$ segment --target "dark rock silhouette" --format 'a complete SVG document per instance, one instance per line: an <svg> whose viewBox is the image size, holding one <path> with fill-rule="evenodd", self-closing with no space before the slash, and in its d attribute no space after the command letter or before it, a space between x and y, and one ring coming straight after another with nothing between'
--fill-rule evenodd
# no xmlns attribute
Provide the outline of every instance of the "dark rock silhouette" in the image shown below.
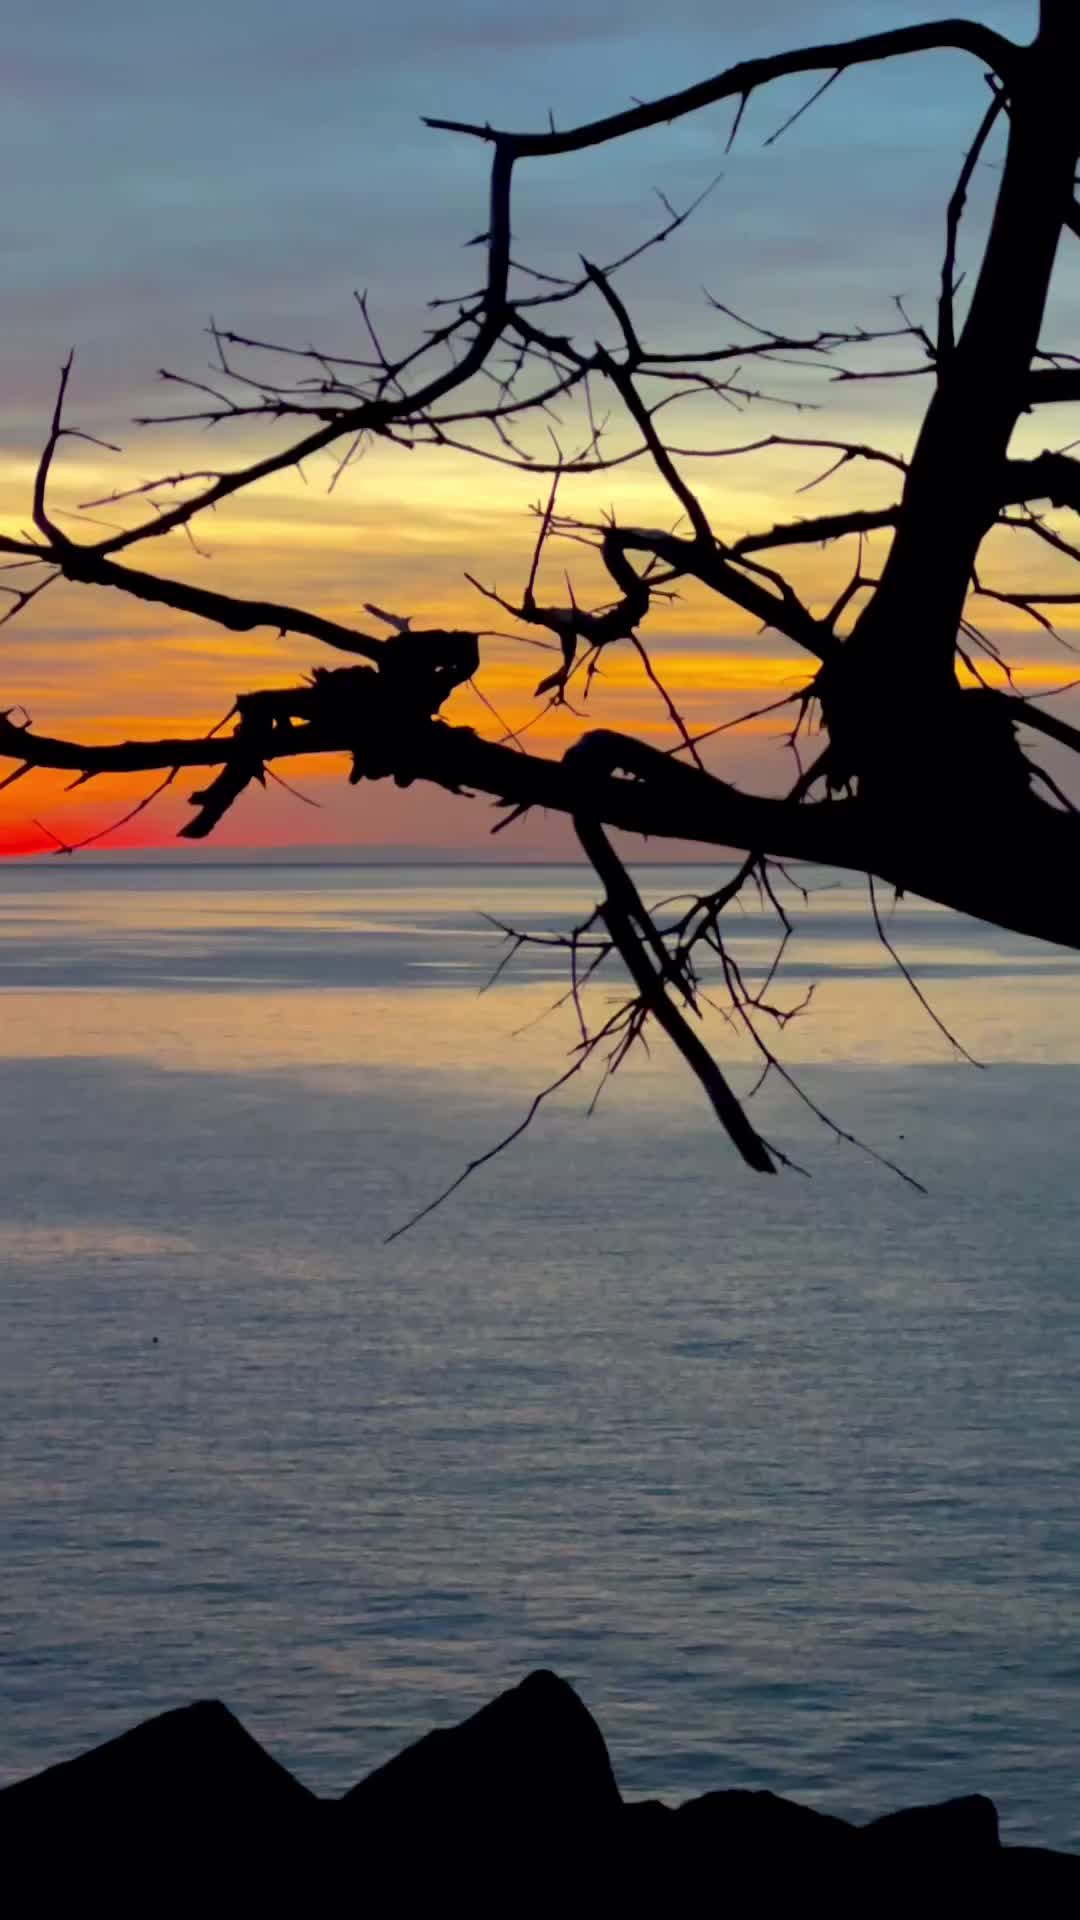
<svg viewBox="0 0 1080 1920"><path fill-rule="evenodd" d="M840 1850L850 1846L855 1829L845 1820L815 1811L766 1791L714 1790L677 1808L677 1846L686 1850L721 1841L729 1851L734 1847L755 1852L764 1846L778 1846L810 1863L827 1864L837 1858Z"/></svg>
<svg viewBox="0 0 1080 1920"><path fill-rule="evenodd" d="M244 1889L258 1898L279 1879L308 1878L304 1863L318 1857L312 1842L323 1813L322 1802L271 1757L221 1703L209 1701L167 1712L84 1754L0 1791L0 1889L31 1880L39 1890L39 1906L10 1904L0 1892L6 1912L54 1911L62 1900L92 1898L113 1912L173 1910L173 1902L201 1900L212 1885L222 1903L237 1904Z"/></svg>
<svg viewBox="0 0 1080 1920"><path fill-rule="evenodd" d="M403 1808L426 1826L473 1824L479 1808L504 1829L539 1825L578 1829L615 1819L623 1805L601 1729L572 1687L549 1671L537 1671L454 1728L433 1731L370 1774L345 1795L342 1807L360 1823L396 1817Z"/></svg>
<svg viewBox="0 0 1080 1920"><path fill-rule="evenodd" d="M834 1890L852 1878L857 1831L850 1823L812 1810L767 1791L715 1790L672 1809L657 1801L627 1803L612 1868L614 1880L629 1899L646 1899L654 1906L684 1899L689 1905L695 1888L713 1888L727 1900L738 1888L745 1896L748 1910L774 1911L774 1902L790 1895L797 1886Z"/></svg>
<svg viewBox="0 0 1080 1920"><path fill-rule="evenodd" d="M550 1673L538 1671L455 1727L431 1732L372 1772L337 1801L319 1800L273 1759L220 1703L204 1702L159 1716L95 1749L0 1792L0 1860L7 1889L31 1875L40 1907L67 1886L115 1911L156 1910L182 1894L218 1911L301 1903L299 1911L321 1911L322 1903L396 1901L400 1912L433 1893L466 1910L529 1912L556 1896L569 1911L696 1911L701 1895L736 1912L780 1898L808 1911L891 1911L948 1898L951 1911L969 1910L971 1901L1015 1913L1080 1911L1080 1858L1039 1848L1001 1846L993 1803L979 1795L894 1813L860 1827L764 1791L714 1790L673 1809L658 1801L623 1802L600 1729L571 1686Z"/></svg>
<svg viewBox="0 0 1080 1920"><path fill-rule="evenodd" d="M0 1814L5 1824L33 1822L41 1816L103 1830L122 1820L146 1833L158 1828L192 1827L205 1831L248 1824L259 1831L272 1822L292 1821L320 1805L316 1797L268 1754L224 1705L208 1700L162 1714L68 1762L61 1763L0 1793Z"/></svg>
<svg viewBox="0 0 1080 1920"><path fill-rule="evenodd" d="M872 1845L879 1856L909 1857L914 1852L932 1855L946 1848L956 1852L982 1852L995 1849L1000 1844L996 1809L989 1799L981 1794L899 1811L875 1819L862 1829L864 1840Z"/></svg>
<svg viewBox="0 0 1080 1920"><path fill-rule="evenodd" d="M860 1831L860 1846L878 1872L918 1879L932 1878L939 1885L943 1878L990 1873L998 1865L1001 1849L996 1808L987 1797L975 1795L895 1812L872 1821Z"/></svg>

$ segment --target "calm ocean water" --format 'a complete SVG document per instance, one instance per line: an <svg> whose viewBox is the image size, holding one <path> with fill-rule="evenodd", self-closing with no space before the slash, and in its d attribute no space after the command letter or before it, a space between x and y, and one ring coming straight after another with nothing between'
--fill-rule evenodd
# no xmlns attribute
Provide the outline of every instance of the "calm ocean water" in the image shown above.
<svg viewBox="0 0 1080 1920"><path fill-rule="evenodd" d="M562 1067L571 1033L562 1016L536 1021L560 990L557 956L531 953L487 996L476 993L501 951L481 911L528 926L569 925L591 895L583 872L88 865L0 868L0 1781L60 1759L160 1708L217 1693L315 1789L337 1793L408 1739L467 1712L536 1663L556 1666L598 1714L625 1789L677 1797L724 1785L765 1785L853 1817L976 1788L998 1799L1007 1837L1080 1847L1080 1417L1080 1189L1080 966L1075 959L904 902L891 932L937 1007L988 1070L959 1063L888 965L859 888L826 886L797 914L792 994L815 982L813 1007L786 1034L785 1057L837 1120L925 1182L926 1198L826 1132L781 1087L760 1096L760 1124L810 1171L767 1182L744 1171L665 1049L629 1063L591 1119L576 1084L440 1211L388 1248L384 1236L520 1118L532 1094ZM752 913L739 922L738 950L750 968L767 964L768 924ZM719 1020L711 1036L741 1086L751 1070ZM647 892L687 891L706 876L652 871Z"/></svg>

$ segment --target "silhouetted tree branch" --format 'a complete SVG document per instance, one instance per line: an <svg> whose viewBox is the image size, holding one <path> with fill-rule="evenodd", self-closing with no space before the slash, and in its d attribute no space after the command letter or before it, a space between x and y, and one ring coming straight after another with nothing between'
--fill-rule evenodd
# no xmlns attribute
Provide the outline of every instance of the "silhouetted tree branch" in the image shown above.
<svg viewBox="0 0 1080 1920"><path fill-rule="evenodd" d="M201 838L278 759L347 752L354 782L388 779L491 797L507 821L536 806L568 814L604 889L601 940L590 968L618 954L636 990L621 1014L590 1035L582 1017L582 1059L610 1042L609 1069L651 1020L663 1029L696 1075L744 1160L772 1172L782 1157L753 1128L693 1025L700 1007L694 953L709 948L721 963L729 1016L749 1029L767 1072L778 1066L759 1023L793 1016L745 984L721 934L721 917L747 885L758 885L780 914L779 964L789 929L770 886L769 861L801 859L857 872L1015 930L1080 949L1080 910L1068 879L1080 854L1080 823L1063 788L1027 756L1030 734L1080 752L1080 731L1017 695L1005 660L970 612L981 596L1051 627L1051 608L1080 603L1080 593L997 584L983 552L987 536L1023 533L1071 565L1080 559L1080 533L1051 516L1080 514L1080 461L1066 448L1023 459L1012 450L1017 425L1035 409L1080 400L1080 364L1040 338L1059 245L1078 217L1080 14L1073 0L1041 0L1036 38L1022 46L973 21L932 22L747 61L673 95L562 131L516 132L440 119L428 124L493 149L481 284L433 305L442 317L415 348L389 353L362 295L363 355L281 344L212 326L212 379L163 374L182 408L157 417L215 428L260 420L285 438L248 465L176 472L113 491L106 503L132 520L95 538L73 538L59 527L48 498L72 374L65 364L31 495L32 532L0 537L14 577L6 619L17 617L58 579L172 608L233 633L265 627L315 640L366 664L314 670L301 686L239 693L227 727L210 737L103 745L48 738L15 709L0 718L0 756L14 763L5 786L42 767L76 774L212 771L184 834ZM682 228L703 197L679 210L665 200L663 222L622 255L563 277L521 260L512 241L514 169L603 145L730 100L735 140L750 96L784 76L825 75L816 92L770 136L784 135L833 80L867 64L951 48L987 69L992 94L948 203L934 335L903 311L890 327L773 331L709 299L731 336L679 350L653 344L619 281L625 268ZM591 681L607 648L631 646L663 701L677 736L669 753L612 730L593 729L559 761L445 722L440 712L451 691L483 671L480 634L428 629L367 609L392 632L374 636L302 608L217 591L129 564L128 551L184 532L220 503L332 449L340 476L371 437L413 448L449 448L551 478L525 585L516 595L472 582L516 622L551 635L558 663L536 690L550 705ZM658 603L689 581L787 639L807 658L789 741L797 756L811 714L820 725L813 756L783 799L744 793L705 768L699 748L729 723L690 733L641 636ZM821 465L805 492L857 466L889 475L896 495L887 505L821 511L721 538L688 463L768 457L771 449L801 449ZM809 403L775 385L792 370L825 381L930 380L922 426L909 453L807 432L725 437L714 421L764 401L801 410ZM646 909L605 829L743 850L737 876L671 925ZM644 462L670 499L670 525L580 519L566 501L575 476L619 469ZM968 192L989 140L1004 135L1005 155L986 247L958 312L957 255ZM853 542L847 583L822 614L780 567L802 548ZM567 575L565 599L541 597L539 575L551 542L588 547L610 587L598 604ZM672 423L708 400L713 437L688 445ZM975 648L1007 681L987 683Z"/></svg>

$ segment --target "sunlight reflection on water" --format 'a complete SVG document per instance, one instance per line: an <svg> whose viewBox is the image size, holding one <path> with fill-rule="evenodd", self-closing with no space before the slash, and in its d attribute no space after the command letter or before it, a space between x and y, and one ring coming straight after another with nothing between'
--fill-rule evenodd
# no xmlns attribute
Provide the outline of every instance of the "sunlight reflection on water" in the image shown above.
<svg viewBox="0 0 1080 1920"><path fill-rule="evenodd" d="M497 953L473 908L533 925L570 924L592 899L582 874L183 873L56 868L3 872L0 1019L6 1082L0 1210L3 1778L58 1758L158 1707L217 1690L313 1785L334 1792L427 1725L453 1717L539 1661L565 1670L601 1717L625 1786L677 1795L725 1784L770 1785L846 1813L982 1787L998 1797L1012 1837L1080 1844L1073 1790L1080 1671L1074 1612L1080 1565L1075 1141L1080 1113L1074 961L904 902L894 937L932 972L932 1001L992 1072L962 1068L887 966L855 889L814 895L795 967L820 981L812 1011L790 1030L786 1052L840 1123L901 1158L930 1188L925 1201L827 1134L782 1091L766 1094L760 1123L814 1173L764 1183L743 1172L663 1049L631 1063L591 1122L576 1091L415 1234L384 1248L383 1236L519 1118L529 1096L561 1067L571 1028L556 1018L517 1031L555 997L554 967L478 998ZM764 953L765 924L749 920L743 953ZM697 882L650 875L653 892Z"/></svg>

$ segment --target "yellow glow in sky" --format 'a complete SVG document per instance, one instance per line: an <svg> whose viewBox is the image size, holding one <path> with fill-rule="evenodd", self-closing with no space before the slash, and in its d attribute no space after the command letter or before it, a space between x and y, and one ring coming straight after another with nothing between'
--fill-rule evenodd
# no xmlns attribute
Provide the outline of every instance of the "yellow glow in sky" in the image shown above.
<svg viewBox="0 0 1080 1920"><path fill-rule="evenodd" d="M546 479L440 450L406 451L379 444L331 489L332 462L313 463L307 479L278 474L196 523L194 545L179 533L133 550L130 563L236 594L302 605L374 634L384 631L363 606L372 601L425 626L486 628L478 683L453 695L446 717L496 738L528 726L528 749L558 755L590 724L630 730L665 746L678 739L669 712L632 644L610 648L587 691L580 675L570 686L570 705L550 708L534 689L559 660L549 633L514 621L466 581L467 572L513 601L527 578ZM110 592L59 583L4 630L4 704L26 706L37 730L94 741L204 732L226 714L237 691L295 683L311 666L343 664L319 644L264 628L240 635ZM641 634L656 674L693 734L724 725L791 694L810 678L815 662L774 632L757 633L743 612L695 585L680 584L677 598L658 598ZM343 787L339 770L308 763L285 771L318 805L306 808L279 787L247 796L218 836L223 841L435 845L482 840L491 821L433 792L358 797ZM879 507L896 499L898 475L856 463L806 493L830 456L784 445L738 460L687 459L682 465L724 539L852 506ZM62 449L53 484L53 509L75 539L94 539L101 523L127 525L144 504L78 509L125 484L192 464L191 442L178 431L140 440L122 457L75 440ZM59 778L41 773L0 793L0 849L19 851L49 844L36 819L67 841L98 831L136 803L152 782L101 778L68 792ZM650 466L639 463L615 472L564 481L559 510L596 524L612 506L622 523L671 527L676 505ZM790 760L781 747L791 717L781 714L748 720L709 747L710 763L738 783L776 791L790 783ZM1042 691L1069 678L1069 655L1035 627L1024 635L1014 608L972 600L971 614L1009 655L1023 691ZM985 575L1004 589L1068 590L1070 562L1028 536L997 531L986 544ZM849 542L768 551L815 613L829 607L852 571L855 547ZM568 574L579 605L600 606L612 593L596 553L567 539L551 540L536 580L539 600L566 603ZM183 797L201 782L187 775L109 844L169 842L187 815ZM0 481L0 528L17 534L26 528L36 462L26 453L6 462ZM700 407L697 444L743 444L755 428ZM861 433L898 445L896 420L862 420ZM221 464L241 462L267 446L250 438L229 445ZM886 551L884 532L866 542L862 570L871 573ZM1080 608L1063 608L1058 624L1064 638L1080 628Z"/></svg>

